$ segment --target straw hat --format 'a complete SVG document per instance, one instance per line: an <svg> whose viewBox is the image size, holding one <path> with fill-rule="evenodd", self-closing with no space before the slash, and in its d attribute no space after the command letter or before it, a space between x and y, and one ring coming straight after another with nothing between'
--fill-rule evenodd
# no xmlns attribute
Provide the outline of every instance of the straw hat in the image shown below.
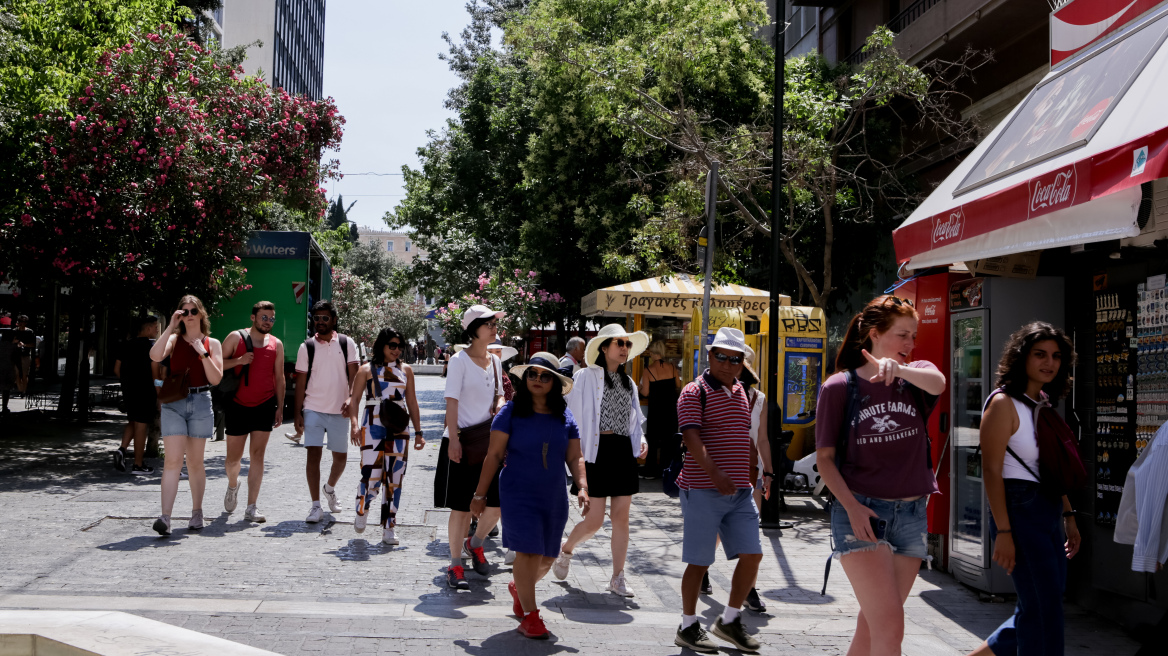
<svg viewBox="0 0 1168 656"><path fill-rule="evenodd" d="M547 352L536 352L526 365L518 365L511 368L509 373L517 377L522 381L528 368L534 367L548 372L556 376L560 381L562 385L562 393L567 396L573 385L573 380L558 371L558 358L552 354Z"/></svg>
<svg viewBox="0 0 1168 656"><path fill-rule="evenodd" d="M603 326L596 336L589 341L586 347L583 365L590 366L594 364L599 352L600 344L609 339L618 338L628 338L632 343L628 357L630 361L645 351L648 346L650 339L646 332L640 331L628 333L620 323L614 323Z"/></svg>

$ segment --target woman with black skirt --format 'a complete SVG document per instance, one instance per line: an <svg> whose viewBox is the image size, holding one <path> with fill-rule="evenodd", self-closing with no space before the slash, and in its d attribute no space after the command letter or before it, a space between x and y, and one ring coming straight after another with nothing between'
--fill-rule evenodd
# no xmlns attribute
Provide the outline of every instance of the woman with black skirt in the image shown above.
<svg viewBox="0 0 1168 656"><path fill-rule="evenodd" d="M603 525L606 504L611 501L608 511L612 526L611 545L614 572L606 590L623 597L632 597L633 593L627 584L624 572L629 536L629 512L633 495L639 491L637 459L647 456L648 446L641 429L642 419L635 384L625 372L625 363L644 352L650 338L643 332L627 333L620 324L611 324L602 328L586 347L585 360L589 365L574 374L574 384L566 400L578 425L589 487L590 507L564 543L552 569L555 578L566 579L575 547L595 534Z"/></svg>
<svg viewBox="0 0 1168 656"><path fill-rule="evenodd" d="M641 469L641 477L648 479L660 478L663 468L671 463L679 447L677 436L678 429L677 414L678 393L682 386L677 367L666 359L665 341L658 340L651 343L648 350L651 363L645 368L640 385L640 395L648 400L647 438L649 450L645 465Z"/></svg>

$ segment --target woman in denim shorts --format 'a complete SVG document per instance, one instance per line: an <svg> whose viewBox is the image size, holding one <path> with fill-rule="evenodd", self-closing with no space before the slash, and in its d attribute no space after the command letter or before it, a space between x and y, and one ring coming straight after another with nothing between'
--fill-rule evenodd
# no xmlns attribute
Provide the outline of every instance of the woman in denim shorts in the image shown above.
<svg viewBox="0 0 1168 656"><path fill-rule="evenodd" d="M825 382L818 398L816 434L817 464L821 476L833 495L831 518L834 552L851 583L860 606L852 647L857 653L900 654L904 630L904 605L924 558L928 559L926 507L929 495L938 492L930 455L926 426L928 416L946 384L944 375L928 361L910 361L917 331L917 314L911 302L892 296L881 296L868 303L851 321L836 360L836 373ZM857 393L851 416L847 416L849 378L854 374Z"/></svg>
<svg viewBox="0 0 1168 656"><path fill-rule="evenodd" d="M214 414L211 401L210 388L220 382L223 374L223 361L220 341L209 338L210 323L204 306L196 296L188 295L182 298L167 328L149 351L154 362L161 362L170 357L170 375L186 371L188 379L188 393L185 398L161 405L161 432L165 449L165 460L161 486L162 513L153 525L154 530L165 536L171 533L171 515L185 456L192 498L192 511L188 526L192 530L201 530L204 525L202 501L206 480L203 460L206 441L214 434Z"/></svg>

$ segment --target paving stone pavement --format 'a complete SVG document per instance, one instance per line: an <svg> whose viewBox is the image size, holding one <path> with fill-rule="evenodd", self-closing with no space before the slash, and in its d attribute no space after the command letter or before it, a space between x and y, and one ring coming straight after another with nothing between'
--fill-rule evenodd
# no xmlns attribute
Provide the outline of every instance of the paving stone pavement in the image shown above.
<svg viewBox="0 0 1168 656"><path fill-rule="evenodd" d="M628 579L637 596L628 600L603 592L611 573L606 529L579 548L567 581L541 581L536 592L553 639L545 643L528 640L515 633L501 544L488 541L491 577L468 574L472 591L456 593L443 585L447 561L446 512L432 509L432 484L443 411L441 377L419 376L419 400L429 445L411 456L399 519L400 547L383 546L375 524L358 536L351 527L358 475L356 447L338 489L344 508L316 526L303 522L309 508L301 448L286 440L281 429L271 435L259 508L269 519L264 525L243 522L244 490L236 513L223 512L225 442L207 444L208 485L203 508L210 523L200 534L185 530L192 503L186 481L180 485L172 538L159 538L149 527L159 510L159 476L135 478L114 472L110 455L122 426L109 420L70 430L8 422L0 427L0 549L5 561L0 577L0 608L121 610L284 654L639 654L690 653L672 645L680 611L680 514L677 502L662 495L657 481L645 481L633 504ZM858 608L842 571L836 566L824 597L819 594L830 536L824 513L811 501L792 499L793 531L764 531L764 559L758 586L770 606L767 614L744 614L768 654L839 655L846 653ZM970 651L1012 611L1012 604L983 603L946 573L923 570L907 603L905 654L946 656ZM1115 625L1067 605L1067 654L1133 655L1139 646ZM715 593L698 604L703 623L711 623L725 602L734 566L721 556L710 571Z"/></svg>

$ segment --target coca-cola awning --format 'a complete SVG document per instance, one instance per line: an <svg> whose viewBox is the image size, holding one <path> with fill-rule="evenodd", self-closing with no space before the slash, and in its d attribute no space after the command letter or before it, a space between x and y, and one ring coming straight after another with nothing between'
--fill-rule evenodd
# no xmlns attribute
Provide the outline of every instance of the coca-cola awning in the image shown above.
<svg viewBox="0 0 1168 656"><path fill-rule="evenodd" d="M1106 36L1058 64L1039 84L893 233L898 261L916 269L1008 254L1136 236L1141 184L1168 175L1168 3Z"/></svg>

